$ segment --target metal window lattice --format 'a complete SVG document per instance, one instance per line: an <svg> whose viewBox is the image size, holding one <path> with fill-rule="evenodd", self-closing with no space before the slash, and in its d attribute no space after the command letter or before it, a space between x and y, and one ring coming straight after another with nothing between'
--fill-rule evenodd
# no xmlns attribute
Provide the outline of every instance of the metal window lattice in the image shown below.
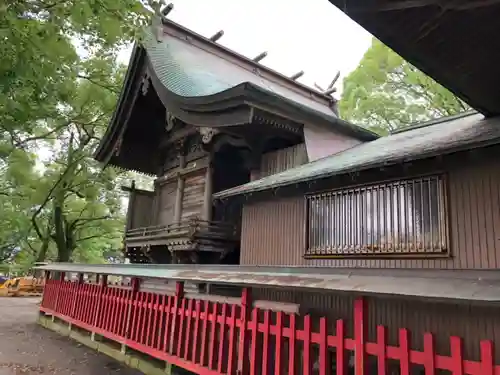
<svg viewBox="0 0 500 375"><path fill-rule="evenodd" d="M308 232L306 255L317 256L379 255L446 254L448 250L447 222L445 192L445 181L443 176L430 176L326 192L307 196L308 221L307 226Z"/></svg>

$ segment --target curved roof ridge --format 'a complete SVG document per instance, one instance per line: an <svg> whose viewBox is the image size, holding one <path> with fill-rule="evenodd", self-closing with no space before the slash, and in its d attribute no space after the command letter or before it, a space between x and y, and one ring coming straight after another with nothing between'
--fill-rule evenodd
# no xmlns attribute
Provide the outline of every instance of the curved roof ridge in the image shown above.
<svg viewBox="0 0 500 375"><path fill-rule="evenodd" d="M240 67L246 70L251 71L256 69L265 75L263 78L269 79L276 83L307 97L316 99L325 105L329 105L331 102L336 100L330 95L324 93L313 87L304 84L274 69L261 64L255 61L251 58L245 56L198 33L167 18L163 18L162 23L165 32L172 36L194 38L189 42L193 43L195 41L199 43L198 48L207 47L216 50L206 52L220 52L216 55L220 58L229 58L228 62L236 63L230 59L236 60L246 65Z"/></svg>

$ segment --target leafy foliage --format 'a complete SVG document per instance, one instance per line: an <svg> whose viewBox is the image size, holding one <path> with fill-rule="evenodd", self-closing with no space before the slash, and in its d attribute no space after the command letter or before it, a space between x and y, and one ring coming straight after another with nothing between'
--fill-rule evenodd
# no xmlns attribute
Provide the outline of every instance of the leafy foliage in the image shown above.
<svg viewBox="0 0 500 375"><path fill-rule="evenodd" d="M102 169L92 158L92 154L109 121L117 100L125 70L115 62L117 53L122 46L136 38L141 27L149 22L149 12L145 5L159 6L157 2L145 3L139 0L94 0L84 1L36 0L24 1L14 0L0 4L0 156L0 204L3 209L0 219L0 262L28 263L45 260L99 262L104 260L104 255L119 253L124 224L123 195L118 184L129 176L110 168Z"/></svg>
<svg viewBox="0 0 500 375"><path fill-rule="evenodd" d="M344 81L342 98L339 105L340 112L343 118L370 128L379 133L383 134L415 122L429 120L458 113L468 109L467 105L439 84L410 64L378 40L374 38L372 44L365 54L357 68L346 77Z"/></svg>

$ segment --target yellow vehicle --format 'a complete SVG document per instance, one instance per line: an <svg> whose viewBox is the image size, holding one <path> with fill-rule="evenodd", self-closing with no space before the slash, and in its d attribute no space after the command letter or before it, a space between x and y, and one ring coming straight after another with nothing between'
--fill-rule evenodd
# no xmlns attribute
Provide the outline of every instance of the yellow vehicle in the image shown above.
<svg viewBox="0 0 500 375"><path fill-rule="evenodd" d="M28 271L28 275L22 276L16 276L20 271L15 269L10 266L7 273L8 277L0 277L0 296L20 296L37 295L43 292L44 281L45 281L43 277L35 277L34 275L30 275L33 271Z"/></svg>

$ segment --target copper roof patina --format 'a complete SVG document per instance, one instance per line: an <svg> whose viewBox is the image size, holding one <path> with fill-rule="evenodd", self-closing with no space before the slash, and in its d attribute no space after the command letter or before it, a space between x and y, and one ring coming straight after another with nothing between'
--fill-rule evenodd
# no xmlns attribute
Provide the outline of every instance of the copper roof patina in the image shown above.
<svg viewBox="0 0 500 375"><path fill-rule="evenodd" d="M411 128L373 141L361 144L340 153L323 158L313 162L230 189L214 194L217 199L270 189L351 172L364 170L392 164L460 151L467 148L481 147L487 145L500 143L500 118L485 119L483 115L476 113L467 113L462 115L431 122L423 126Z"/></svg>

